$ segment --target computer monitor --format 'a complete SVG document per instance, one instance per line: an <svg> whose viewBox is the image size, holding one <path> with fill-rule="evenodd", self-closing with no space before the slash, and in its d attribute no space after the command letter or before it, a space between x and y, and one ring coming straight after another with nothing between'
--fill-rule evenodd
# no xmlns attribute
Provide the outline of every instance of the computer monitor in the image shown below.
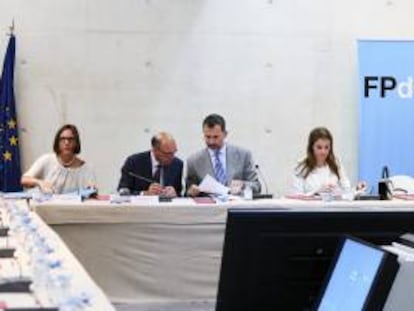
<svg viewBox="0 0 414 311"><path fill-rule="evenodd" d="M316 311L329 311L334 310L338 311L361 310L382 310L385 303L399 267L397 256L371 244L348 237L349 238L345 238L335 259L327 279L326 285L322 292L320 300L317 304Z"/></svg>
<svg viewBox="0 0 414 311"><path fill-rule="evenodd" d="M414 212L396 211L350 211L311 209L297 211L293 210L284 211L280 210L251 208L253 209L230 209L228 213L217 298L216 311L251 310L269 311L284 310L312 310L314 307L334 256L341 240L346 233L377 245L388 244L397 239L402 233L414 231Z"/></svg>

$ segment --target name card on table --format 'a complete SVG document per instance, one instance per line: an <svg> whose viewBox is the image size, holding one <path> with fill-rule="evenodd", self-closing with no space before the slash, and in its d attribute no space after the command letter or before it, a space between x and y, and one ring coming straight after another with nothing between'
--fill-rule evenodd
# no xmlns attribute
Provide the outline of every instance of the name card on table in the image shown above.
<svg viewBox="0 0 414 311"><path fill-rule="evenodd" d="M157 205L159 204L159 200L158 196L147 196L144 195L140 196L130 196L130 202L134 204L141 205Z"/></svg>
<svg viewBox="0 0 414 311"><path fill-rule="evenodd" d="M45 307L39 304L39 303L33 295L28 293L0 293L0 310L16 309L21 310L58 310L57 308Z"/></svg>
<svg viewBox="0 0 414 311"><path fill-rule="evenodd" d="M79 194L71 193L67 193L69 194L54 194L52 198L53 202L58 202L56 203L63 202L72 202L81 203L82 201L82 196Z"/></svg>

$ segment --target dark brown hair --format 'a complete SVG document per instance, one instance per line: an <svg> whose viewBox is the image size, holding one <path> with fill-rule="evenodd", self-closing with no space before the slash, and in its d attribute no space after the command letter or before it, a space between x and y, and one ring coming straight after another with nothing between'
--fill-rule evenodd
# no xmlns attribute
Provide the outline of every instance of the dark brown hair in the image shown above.
<svg viewBox="0 0 414 311"><path fill-rule="evenodd" d="M226 132L226 124L225 120L221 115L215 114L209 114L203 121L202 125L203 129L205 127L211 128L215 126L215 125L219 125L220 126L222 131L225 132Z"/></svg>
<svg viewBox="0 0 414 311"><path fill-rule="evenodd" d="M75 143L74 150L73 149L74 154L79 154L81 150L81 145L79 133L75 125L69 124L65 124L58 130L55 136L54 140L53 149L56 154L60 154L59 145L59 139L62 132L66 130L70 130L73 134Z"/></svg>
<svg viewBox="0 0 414 311"><path fill-rule="evenodd" d="M308 142L307 151L307 155L305 159L299 163L297 169L299 169L299 174L306 178L307 178L310 173L315 169L317 164L316 159L313 152L313 147L315 143L318 139L326 139L330 141L330 150L326 162L332 172L340 179L339 172L338 164L335 156L333 150L333 138L330 132L327 128L323 127L317 127L312 130L309 135Z"/></svg>

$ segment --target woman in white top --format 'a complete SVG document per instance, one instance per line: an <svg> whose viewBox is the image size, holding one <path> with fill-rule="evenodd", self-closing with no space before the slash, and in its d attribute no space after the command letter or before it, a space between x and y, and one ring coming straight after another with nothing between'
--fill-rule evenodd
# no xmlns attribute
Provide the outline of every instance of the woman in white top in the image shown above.
<svg viewBox="0 0 414 311"><path fill-rule="evenodd" d="M343 193L351 191L351 185L343 167L335 156L333 150L333 139L329 130L323 127L319 127L312 130L309 136L307 150L307 157L297 165L293 178L293 194L298 194L313 195L322 192L328 192Z"/></svg>
<svg viewBox="0 0 414 311"><path fill-rule="evenodd" d="M67 124L59 129L55 136L53 148L54 153L46 154L37 159L27 172L22 177L21 182L23 186L29 188L38 186L42 192L53 193L69 193L84 188L94 188L96 185L95 176L92 169L81 159L77 156L81 150L81 146L79 133L75 125Z"/></svg>

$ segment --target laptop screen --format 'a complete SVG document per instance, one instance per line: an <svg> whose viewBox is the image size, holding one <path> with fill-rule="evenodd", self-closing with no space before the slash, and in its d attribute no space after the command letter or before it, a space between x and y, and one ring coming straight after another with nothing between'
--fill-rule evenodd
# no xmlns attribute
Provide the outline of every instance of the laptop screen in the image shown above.
<svg viewBox="0 0 414 311"><path fill-rule="evenodd" d="M384 251L347 238L344 243L340 254L338 258L330 279L320 302L318 311L337 310L362 310L365 304L377 274L380 269L383 258L385 255Z"/></svg>

